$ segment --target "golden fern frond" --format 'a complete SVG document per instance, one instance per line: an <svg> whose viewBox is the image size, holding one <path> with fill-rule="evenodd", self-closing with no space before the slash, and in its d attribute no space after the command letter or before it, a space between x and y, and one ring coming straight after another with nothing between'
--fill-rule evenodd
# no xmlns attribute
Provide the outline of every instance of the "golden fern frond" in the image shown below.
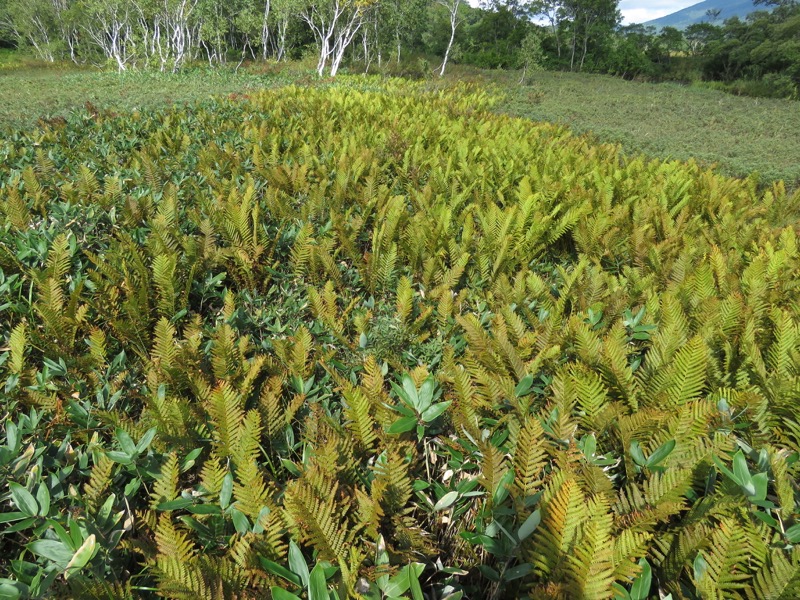
<svg viewBox="0 0 800 600"><path fill-rule="evenodd" d="M284 430L286 422L281 399L283 384L283 378L279 376L272 376L263 385L259 397L259 408L268 438L272 439L280 432Z"/></svg>
<svg viewBox="0 0 800 600"><path fill-rule="evenodd" d="M508 469L506 462L506 454L499 449L489 441L480 441L478 445L480 453L480 462L479 460L480 473L478 477L478 482L486 491L490 499L497 492L500 484Z"/></svg>
<svg viewBox="0 0 800 600"><path fill-rule="evenodd" d="M609 598L612 594L611 584L614 580L614 543L611 535L612 523L612 516L607 502L601 495L590 500L587 507L587 520L581 528L580 539L567 556L569 587L576 598Z"/></svg>
<svg viewBox="0 0 800 600"><path fill-rule="evenodd" d="M338 482L324 474L313 474L313 470L306 473L306 477L311 476L312 482L307 482L304 478L292 481L286 487L284 498L284 506L295 528L301 542L308 542L315 548L321 559L341 564L346 562L349 548L353 543L359 528L350 524L348 519L349 507L341 499Z"/></svg>
<svg viewBox="0 0 800 600"><path fill-rule="evenodd" d="M669 369L661 376L656 376L659 382L657 386L662 392L652 399L659 398L669 406L678 407L701 395L706 385L707 348L701 337L695 336L682 348L675 355Z"/></svg>
<svg viewBox="0 0 800 600"><path fill-rule="evenodd" d="M543 577L552 577L566 560L579 535L581 526L587 518L587 507L585 498L576 480L568 477L561 484L554 496L542 506L542 522L534 534L532 543L528 551L528 560Z"/></svg>
<svg viewBox="0 0 800 600"><path fill-rule="evenodd" d="M150 506L154 509L160 504L171 501L178 496L178 482L180 470L176 453L169 453L166 460L162 466L159 475L154 482L151 494L151 499Z"/></svg>
<svg viewBox="0 0 800 600"><path fill-rule="evenodd" d="M153 259L152 272L152 279L156 289L158 298L157 307L158 312L162 317L171 318L175 312L175 307L176 293L174 283L176 264L176 255L171 255L160 254Z"/></svg>
<svg viewBox="0 0 800 600"><path fill-rule="evenodd" d="M353 435L359 446L365 450L370 450L377 439L376 424L371 411L371 403L367 396L358 388L346 384L342 390L344 413L346 420L345 426Z"/></svg>
<svg viewBox="0 0 800 600"><path fill-rule="evenodd" d="M613 577L615 581L626 580L635 577L641 570L636 563L639 559L647 554L653 536L651 532L639 531L633 528L627 528L616 532L614 539L613 561L614 569Z"/></svg>
<svg viewBox="0 0 800 600"><path fill-rule="evenodd" d="M17 375L21 374L24 368L25 358L25 352L27 348L27 334L26 323L23 321L16 325L11 332L9 339L9 348L10 354L9 367L11 373Z"/></svg>
<svg viewBox="0 0 800 600"><path fill-rule="evenodd" d="M745 583L751 576L748 563L750 556L747 539L740 524L729 519L722 519L714 531L708 547L704 555L707 566L705 571L696 583L699 592L706 597L712 598L729 596L747 587Z"/></svg>
<svg viewBox="0 0 800 600"><path fill-rule="evenodd" d="M539 491L544 479L544 471L548 457L544 446L545 438L543 430L538 418L530 418L520 430L513 453L514 483L513 489L518 498L522 502Z"/></svg>
<svg viewBox="0 0 800 600"><path fill-rule="evenodd" d="M214 376L219 380L228 380L237 373L241 365L241 356L236 343L236 334L231 326L226 323L218 327L214 339L211 360Z"/></svg>
<svg viewBox="0 0 800 600"><path fill-rule="evenodd" d="M175 329L166 317L162 316L157 323L154 330L153 339L153 348L151 354L154 365L166 372L170 370L175 366L175 362L178 352L178 347L175 341Z"/></svg>
<svg viewBox="0 0 800 600"><path fill-rule="evenodd" d="M373 469L375 476L371 489L372 497L380 503L385 514L393 515L404 510L412 496L412 482L409 472L410 464L406 457L400 452L401 448L390 448L383 452L375 462Z"/></svg>
<svg viewBox="0 0 800 600"><path fill-rule="evenodd" d="M767 352L767 365L773 377L785 378L790 376L795 367L791 352L797 347L798 341L797 324L793 322L788 312L775 309L772 314L774 340Z"/></svg>
<svg viewBox="0 0 800 600"><path fill-rule="evenodd" d="M577 398L577 405L580 410L580 419L583 426L590 431L598 431L600 424L600 414L609 407L605 385L601 378L593 372L578 368L573 368L570 373L574 383L574 388Z"/></svg>
<svg viewBox="0 0 800 600"><path fill-rule="evenodd" d="M771 548L768 559L754 576L752 587L746 589L748 600L792 600L800 596L800 550L796 545L787 556L787 551L781 548Z"/></svg>
<svg viewBox="0 0 800 600"><path fill-rule="evenodd" d="M401 277L397 284L396 295L396 314L399 322L402 324L406 323L413 311L413 293L411 280L407 277Z"/></svg>
<svg viewBox="0 0 800 600"><path fill-rule="evenodd" d="M216 443L218 455L222 457L230 456L236 451L241 434L241 426L245 417L243 399L232 385L226 382L220 382L212 392L206 402L207 410L213 426L212 434Z"/></svg>
<svg viewBox="0 0 800 600"><path fill-rule="evenodd" d="M94 365L98 370L105 368L107 358L107 352L106 335L100 328L92 328L87 341L91 358Z"/></svg>
<svg viewBox="0 0 800 600"><path fill-rule="evenodd" d="M158 521L155 534L155 539L159 553L158 558L159 562L165 559L173 559L183 563L189 562L196 554L196 549L186 533L178 530L173 523L168 512L160 514Z"/></svg>
<svg viewBox="0 0 800 600"><path fill-rule="evenodd" d="M13 228L22 231L29 229L31 218L30 210L27 204L20 194L17 187L18 181L12 179L9 186L6 189L7 200L1 208Z"/></svg>
<svg viewBox="0 0 800 600"><path fill-rule="evenodd" d="M72 257L69 241L69 234L65 233L61 233L53 240L48 253L45 272L47 277L60 282L69 271L70 269Z"/></svg>
<svg viewBox="0 0 800 600"><path fill-rule="evenodd" d="M83 495L83 499L90 513L94 513L96 510L105 499L105 494L111 483L111 476L114 466L114 462L103 453L98 453L96 462L94 464L88 481L84 484Z"/></svg>
<svg viewBox="0 0 800 600"><path fill-rule="evenodd" d="M200 486L205 493L213 498L217 496L222 488L224 478L228 473L228 469L223 466L219 460L207 459L203 464L200 474Z"/></svg>

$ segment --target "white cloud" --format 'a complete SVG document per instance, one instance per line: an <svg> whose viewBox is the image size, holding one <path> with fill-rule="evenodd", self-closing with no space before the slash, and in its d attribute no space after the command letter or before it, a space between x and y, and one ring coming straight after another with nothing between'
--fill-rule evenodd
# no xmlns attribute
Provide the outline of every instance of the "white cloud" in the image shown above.
<svg viewBox="0 0 800 600"><path fill-rule="evenodd" d="M643 2L635 0L622 0L620 3L620 9L623 15L623 21L625 24L636 23L641 23L667 15L692 5L697 4L699 0L659 0L647 2Z"/></svg>
<svg viewBox="0 0 800 600"><path fill-rule="evenodd" d="M656 0L652 1L632 0L621 0L619 6L623 16L623 23L627 24L634 23L641 23L670 14L699 2L701 0ZM473 6L478 6L481 0L467 0Z"/></svg>

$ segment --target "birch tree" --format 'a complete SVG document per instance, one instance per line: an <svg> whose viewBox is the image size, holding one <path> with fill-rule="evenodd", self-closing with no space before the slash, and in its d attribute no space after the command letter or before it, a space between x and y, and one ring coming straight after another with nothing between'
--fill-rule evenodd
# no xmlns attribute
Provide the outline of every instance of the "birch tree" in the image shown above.
<svg viewBox="0 0 800 600"><path fill-rule="evenodd" d="M459 21L459 17L458 13L461 4L461 0L436 0L436 2L444 7L448 11L450 23L450 35L444 58L440 68L439 75L441 78L444 74L454 42L457 28Z"/></svg>
<svg viewBox="0 0 800 600"><path fill-rule="evenodd" d="M328 68L331 76L336 76L347 49L364 23L365 11L376 0L315 0L301 10L300 16L310 27L317 41L319 48L319 55L317 67L317 72L321 77Z"/></svg>

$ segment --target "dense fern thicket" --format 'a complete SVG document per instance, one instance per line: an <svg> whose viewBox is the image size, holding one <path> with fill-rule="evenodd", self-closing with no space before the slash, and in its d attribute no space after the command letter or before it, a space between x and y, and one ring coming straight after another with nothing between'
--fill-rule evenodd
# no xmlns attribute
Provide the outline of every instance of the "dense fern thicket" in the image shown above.
<svg viewBox="0 0 800 600"><path fill-rule="evenodd" d="M345 79L329 88L288 88L149 114L78 116L0 141L0 319L3 428L0 434L0 594L4 597L312 598L674 598L796 598L800 593L800 518L797 506L800 439L800 258L797 235L800 195L720 176L694 165L626 157L615 146L595 146L559 127L489 114L492 98L474 88L427 93L416 84Z"/></svg>

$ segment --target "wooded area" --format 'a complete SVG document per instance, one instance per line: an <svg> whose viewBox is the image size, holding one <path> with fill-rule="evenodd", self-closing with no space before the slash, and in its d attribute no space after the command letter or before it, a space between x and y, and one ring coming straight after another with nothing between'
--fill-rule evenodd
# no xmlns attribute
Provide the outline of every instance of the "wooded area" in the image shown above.
<svg viewBox="0 0 800 600"><path fill-rule="evenodd" d="M708 80L728 82L733 92L795 97L800 81L800 8L795 0L758 0L765 10L752 13L745 21L735 18L719 24L715 15L682 31L669 27L659 30L641 25L622 26L617 0L486 0L476 9L463 0L232 0L8 0L0 6L0 40L18 47L30 47L43 61L67 61L126 69L178 70L189 62L203 60L212 65L257 60L314 58L318 74L335 76L344 63L357 72L404 63L407 69L399 74L423 75L435 71L442 76L450 60L485 68L524 69L539 65L554 69L598 72L654 80Z"/></svg>

